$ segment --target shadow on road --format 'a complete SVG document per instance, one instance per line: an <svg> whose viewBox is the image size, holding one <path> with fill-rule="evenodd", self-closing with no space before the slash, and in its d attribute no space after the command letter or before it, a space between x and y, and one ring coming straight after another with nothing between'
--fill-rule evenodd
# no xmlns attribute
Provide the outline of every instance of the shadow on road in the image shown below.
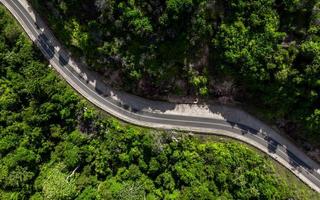
<svg viewBox="0 0 320 200"><path fill-rule="evenodd" d="M270 137L268 136L266 136L265 139L268 143L268 149L269 153L271 153L275 154L277 152L277 148L279 144L279 143Z"/></svg>
<svg viewBox="0 0 320 200"><path fill-rule="evenodd" d="M45 34L41 33L38 37L36 41L36 44L40 46L44 51L45 52L43 52L46 58L50 60L54 57L55 52L54 47L50 42L50 41Z"/></svg>

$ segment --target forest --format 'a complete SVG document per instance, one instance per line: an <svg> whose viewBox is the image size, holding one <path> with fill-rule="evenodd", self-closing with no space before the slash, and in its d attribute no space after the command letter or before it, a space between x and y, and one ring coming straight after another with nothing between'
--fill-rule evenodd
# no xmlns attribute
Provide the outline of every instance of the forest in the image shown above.
<svg viewBox="0 0 320 200"><path fill-rule="evenodd" d="M253 199L319 199L319 195L302 184L298 186L278 174L279 170L266 157L245 145L232 141L210 141L177 132L145 129L132 126L119 121L98 111L78 95L50 68L38 49L31 42L4 7L0 5L0 195L0 199L9 200L17 200L30 199L35 200L102 199L149 199Z"/></svg>
<svg viewBox="0 0 320 200"><path fill-rule="evenodd" d="M302 139L319 146L320 142L320 21L320 2L316 0L162 0L131 0L127 1L97 0L49 0L45 1L29 0L47 21L59 39L82 61L86 62L89 67L101 73L113 86L145 97L158 99L170 94L185 96L198 96L205 99L239 103L252 106L267 119L277 123L296 140Z"/></svg>

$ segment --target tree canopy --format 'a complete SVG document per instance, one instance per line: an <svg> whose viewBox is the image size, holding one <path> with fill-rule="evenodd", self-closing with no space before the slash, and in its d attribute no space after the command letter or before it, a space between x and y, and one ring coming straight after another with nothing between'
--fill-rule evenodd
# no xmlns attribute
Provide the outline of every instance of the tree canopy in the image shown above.
<svg viewBox="0 0 320 200"><path fill-rule="evenodd" d="M83 58L91 68L106 76L112 85L146 97L159 97L167 94L196 95L216 99L233 99L239 102L256 106L267 118L276 121L288 122L285 126L285 130L291 133L298 132L303 134L291 134L309 142L319 141L319 119L320 44L319 33L320 1L314 0L169 0L156 1L152 0L136 0L124 1L96 0L92 1L86 0L75 1L71 0L50 0L46 1L32 0L33 5L46 17L51 27L57 35L72 51L75 55ZM223 86L224 81L230 81L230 86Z"/></svg>
<svg viewBox="0 0 320 200"><path fill-rule="evenodd" d="M307 199L317 198L316 194L307 193L285 181L277 173L270 161L246 146L235 142L203 141L193 137L172 132L164 132L134 127L105 116L96 111L77 95L50 69L41 54L26 37L9 14L0 5L0 148L0 199L30 199L34 200L49 199L152 199L288 199L292 198Z"/></svg>

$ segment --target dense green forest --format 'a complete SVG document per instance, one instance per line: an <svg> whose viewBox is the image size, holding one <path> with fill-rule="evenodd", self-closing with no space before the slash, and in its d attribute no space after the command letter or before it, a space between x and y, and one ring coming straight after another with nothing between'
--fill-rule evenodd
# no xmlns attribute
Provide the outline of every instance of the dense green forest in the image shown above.
<svg viewBox="0 0 320 200"><path fill-rule="evenodd" d="M84 101L51 70L39 51L27 38L21 29L4 8L0 5L0 196L2 200L16 200L29 199L36 200L45 199L54 200L81 199L85 200L94 199L219 199L316 199L320 196L303 185L298 186L293 183L298 180L288 182L276 172L274 165L260 154L240 143L219 141L205 141L187 135L139 128L124 124L110 117L101 114Z"/></svg>
<svg viewBox="0 0 320 200"><path fill-rule="evenodd" d="M316 0L152 0L113 1L109 0L30 0L34 6L46 19L60 40L93 69L105 74L113 85L143 96L154 97L170 94L206 96L211 99L234 100L257 106L268 119L281 122L284 129L292 134L304 130L303 137L316 143L320 141L320 100L319 96L320 86L320 2Z"/></svg>

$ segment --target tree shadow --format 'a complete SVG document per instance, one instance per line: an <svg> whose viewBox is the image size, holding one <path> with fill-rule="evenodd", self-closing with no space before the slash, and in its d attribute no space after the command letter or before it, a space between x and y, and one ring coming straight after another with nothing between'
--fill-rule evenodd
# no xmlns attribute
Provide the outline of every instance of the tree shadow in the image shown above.
<svg viewBox="0 0 320 200"><path fill-rule="evenodd" d="M50 60L54 57L55 53L55 50L53 44L52 46L49 40L45 34L41 33L42 34L39 34L36 40L36 43L39 47L40 45L40 48L44 54L45 57Z"/></svg>
<svg viewBox="0 0 320 200"><path fill-rule="evenodd" d="M268 152L271 153L275 154L276 152L277 154L277 150L279 143L275 140L268 136L267 135L264 139L268 142L267 149L268 147Z"/></svg>

